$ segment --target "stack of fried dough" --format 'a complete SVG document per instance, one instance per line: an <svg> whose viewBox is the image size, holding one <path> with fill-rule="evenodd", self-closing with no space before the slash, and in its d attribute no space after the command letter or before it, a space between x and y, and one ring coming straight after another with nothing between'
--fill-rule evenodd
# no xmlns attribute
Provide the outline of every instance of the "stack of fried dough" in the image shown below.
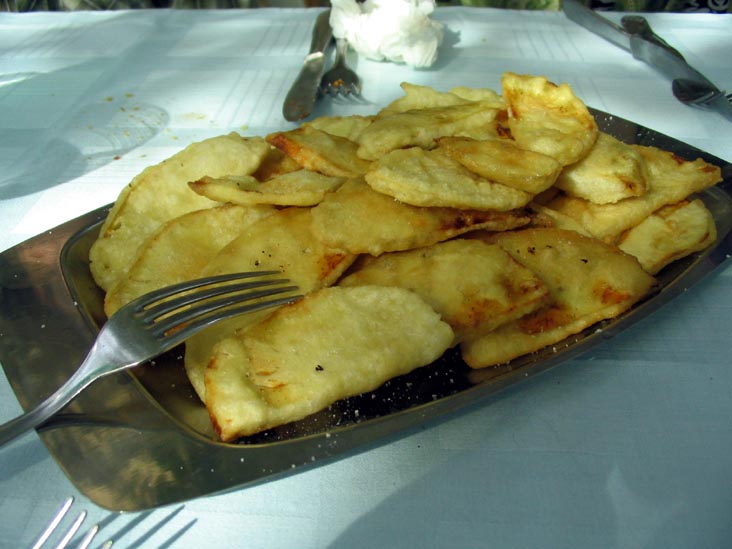
<svg viewBox="0 0 732 549"><path fill-rule="evenodd" d="M593 117L567 84L556 85L541 77L505 73L501 90L458 88L445 92L403 83L404 95L372 116L325 117L261 138L231 134L194 143L169 159L142 172L122 191L89 254L95 282L106 292L105 311L109 315L134 298L161 286L209 275L243 271L280 269L304 291L305 298L286 306L221 322L186 342L185 367L191 383L206 406L219 437L226 442L308 416L343 398L373 390L389 379L436 361L447 349L457 346L471 369L497 365L558 342L629 309L655 287L655 274L674 260L709 246L717 238L713 217L696 194L721 180L719 169L699 159L689 160L653 147L628 145L600 131Z"/></svg>

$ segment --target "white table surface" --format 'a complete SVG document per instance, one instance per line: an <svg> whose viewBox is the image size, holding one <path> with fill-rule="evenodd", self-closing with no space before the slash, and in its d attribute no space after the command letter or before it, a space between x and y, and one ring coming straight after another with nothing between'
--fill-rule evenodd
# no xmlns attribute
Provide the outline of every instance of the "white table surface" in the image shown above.
<svg viewBox="0 0 732 549"><path fill-rule="evenodd" d="M280 480L147 513L112 515L79 495L34 432L0 452L0 547L26 547L65 496L74 494L95 520L103 520L102 539L115 538L115 547L239 547L256 548L385 547L619 547L729 547L732 542L732 376L728 322L732 321L732 270L728 264L675 301L597 349L457 415L384 446ZM193 141L234 130L254 136L293 126L281 118L281 102L307 47L315 10L272 9L231 11L0 14L0 251L115 199L121 188L146 165L162 160ZM434 16L450 29L436 66L429 70L352 59L364 82L364 103L321 104L319 113L372 113L400 94L399 82L406 81L447 89L456 85L498 87L502 71L543 74L556 82L569 82L586 104L627 118L732 161L732 124L721 116L685 107L672 98L669 82L623 51L567 21L561 14L440 7ZM732 89L732 16L657 14L648 17L653 27L721 88ZM0 420L8 420L21 410L5 378L0 373Z"/></svg>

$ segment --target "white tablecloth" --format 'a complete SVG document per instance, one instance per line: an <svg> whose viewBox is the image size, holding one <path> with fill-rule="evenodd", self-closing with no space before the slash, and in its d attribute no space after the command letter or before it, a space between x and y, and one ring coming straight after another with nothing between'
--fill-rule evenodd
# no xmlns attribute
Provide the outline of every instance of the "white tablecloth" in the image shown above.
<svg viewBox="0 0 732 549"><path fill-rule="evenodd" d="M28 545L64 497L74 493L119 547L249 547L253 548L388 547L725 547L732 538L732 383L728 321L732 321L732 270L728 265L671 304L588 355L565 364L443 422L425 425L423 430L367 452L273 482L148 513L112 516L79 495L34 433L0 451L0 547ZM159 11L0 15L0 251L113 200L133 175L191 142L233 130L257 136L292 126L281 117L281 102L308 45L315 10L260 10L242 11ZM627 53L566 20L562 14L440 7L434 17L447 25L448 33L437 65L428 71L352 58L364 82L364 102L321 103L318 113L369 114L401 94L398 84L405 81L447 89L456 85L498 87L502 71L547 75L554 82L568 82L589 105L632 120L732 161L732 124L716 114L685 107L672 98L669 82ZM732 16L649 14L651 25L721 88L731 89ZM4 376L0 374L0 421L21 411Z"/></svg>

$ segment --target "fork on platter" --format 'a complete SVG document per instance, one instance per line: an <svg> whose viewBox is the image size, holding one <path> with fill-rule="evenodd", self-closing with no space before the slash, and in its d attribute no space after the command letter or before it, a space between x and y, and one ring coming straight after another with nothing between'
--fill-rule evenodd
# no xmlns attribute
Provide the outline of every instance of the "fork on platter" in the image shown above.
<svg viewBox="0 0 732 549"><path fill-rule="evenodd" d="M0 447L33 428L37 427L57 412L93 381L105 375L141 364L171 349L202 329L227 318L289 303L299 298L297 286L293 285L278 271L257 271L216 276L180 283L145 294L122 307L103 325L91 350L79 368L58 390L32 410L0 426Z"/></svg>

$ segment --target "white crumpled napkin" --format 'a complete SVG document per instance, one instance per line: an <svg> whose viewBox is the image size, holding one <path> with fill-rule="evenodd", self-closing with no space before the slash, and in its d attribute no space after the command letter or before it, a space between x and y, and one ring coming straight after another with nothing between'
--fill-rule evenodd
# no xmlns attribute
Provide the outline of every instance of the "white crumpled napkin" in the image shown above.
<svg viewBox="0 0 732 549"><path fill-rule="evenodd" d="M444 36L444 25L430 19L430 14L435 10L435 0L367 0L361 4L353 0L333 0L330 21L335 38L345 38L358 53L372 60L386 60L416 67L429 67L436 61L438 48Z"/></svg>

